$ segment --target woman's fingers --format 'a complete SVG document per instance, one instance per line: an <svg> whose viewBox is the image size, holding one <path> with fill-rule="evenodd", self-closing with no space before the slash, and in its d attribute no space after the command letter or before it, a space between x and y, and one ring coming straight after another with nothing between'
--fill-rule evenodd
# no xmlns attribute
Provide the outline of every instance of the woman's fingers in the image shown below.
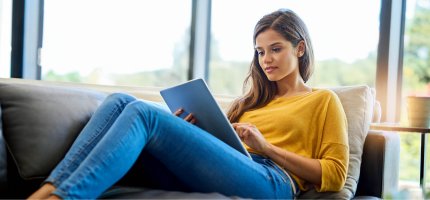
<svg viewBox="0 0 430 200"><path fill-rule="evenodd" d="M188 121L192 124L194 124L198 121L193 117L194 118L190 121Z"/></svg>
<svg viewBox="0 0 430 200"><path fill-rule="evenodd" d="M232 123L233 127L241 140L245 142L249 145L252 143L254 143L258 140L260 140L259 137L261 134L254 124L247 123Z"/></svg>
<svg viewBox="0 0 430 200"><path fill-rule="evenodd" d="M177 116L181 115L184 111L182 108L180 108L174 112L174 115Z"/></svg>
<svg viewBox="0 0 430 200"><path fill-rule="evenodd" d="M188 114L184 119L184 120L193 124L195 124L196 120L192 114L192 113Z"/></svg>
<svg viewBox="0 0 430 200"><path fill-rule="evenodd" d="M242 140L246 138L250 133L250 124L244 123L232 123L233 127L237 133L238 135Z"/></svg>
<svg viewBox="0 0 430 200"><path fill-rule="evenodd" d="M197 120L196 120L192 114L191 112L190 114L188 114L185 118L184 116L184 120L193 124L195 124ZM179 116L185 112L184 109L180 108L173 113L174 115L179 117Z"/></svg>

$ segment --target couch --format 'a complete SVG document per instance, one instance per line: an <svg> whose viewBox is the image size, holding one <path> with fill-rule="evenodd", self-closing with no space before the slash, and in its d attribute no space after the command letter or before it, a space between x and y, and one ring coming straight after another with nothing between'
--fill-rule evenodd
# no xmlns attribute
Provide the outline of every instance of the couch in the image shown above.
<svg viewBox="0 0 430 200"><path fill-rule="evenodd" d="M141 87L110 86L74 83L55 82L34 80L0 78L0 198L25 198L35 190L49 173L52 168L59 162L93 112L109 93L118 92L125 92L146 100L163 103L162 99L159 94L159 88ZM350 158L347 181L344 188L339 192L332 192L318 193L313 190L302 193L298 198L307 198L366 199L386 197L396 192L398 179L399 153L399 137L396 133L369 130L370 123L378 119L380 107L375 100L373 90L367 86L344 86L331 88L339 97L346 113L348 124L350 151ZM217 193L204 194L200 193L188 193L159 190L141 187L131 184L140 181L127 176L104 194L101 198L192 198L201 199L205 198L228 199L241 197L227 197ZM227 109L232 98L224 96L215 96L222 109Z"/></svg>

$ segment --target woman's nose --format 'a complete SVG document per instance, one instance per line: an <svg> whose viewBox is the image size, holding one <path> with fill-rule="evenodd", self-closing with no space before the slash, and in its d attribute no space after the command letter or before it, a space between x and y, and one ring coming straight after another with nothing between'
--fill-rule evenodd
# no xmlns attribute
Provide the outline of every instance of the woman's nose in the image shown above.
<svg viewBox="0 0 430 200"><path fill-rule="evenodd" d="M272 62L272 57L270 53L266 53L265 55L264 53L263 59L263 63L268 63Z"/></svg>

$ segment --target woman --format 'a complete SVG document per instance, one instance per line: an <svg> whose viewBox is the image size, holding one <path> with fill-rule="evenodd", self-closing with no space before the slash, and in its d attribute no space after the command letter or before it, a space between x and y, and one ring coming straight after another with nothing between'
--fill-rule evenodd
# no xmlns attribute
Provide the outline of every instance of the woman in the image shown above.
<svg viewBox="0 0 430 200"><path fill-rule="evenodd" d="M257 24L254 33L254 41L255 51L249 74L244 85L250 89L245 95L234 102L228 113L229 120L253 157L253 161L192 124L195 120L191 114L183 120L178 117L183 111L179 110L173 115L164 110L124 94L114 94L108 97L94 114L65 157L56 167L40 189L28 198L96 198L104 191L121 179L132 168L142 174L150 174L160 178L149 181L154 187L173 190L203 192L218 192L225 195L252 198L276 198L291 199L301 190L307 190L313 186L319 191L339 191L343 186L346 179L348 160L347 126L345 115L339 100L334 93L327 90L311 88L305 84L312 74L313 64L313 51L307 29L301 19L291 10L280 10L264 16Z"/></svg>

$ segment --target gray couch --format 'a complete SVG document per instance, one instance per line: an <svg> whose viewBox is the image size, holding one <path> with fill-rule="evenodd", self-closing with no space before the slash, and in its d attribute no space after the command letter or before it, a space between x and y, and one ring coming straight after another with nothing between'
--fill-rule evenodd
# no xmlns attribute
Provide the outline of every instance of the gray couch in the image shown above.
<svg viewBox="0 0 430 200"><path fill-rule="evenodd" d="M15 79L0 79L0 198L25 198L37 188L50 171L61 159L93 112L108 94L114 92L127 92L139 98L163 103L156 88L108 86ZM313 190L301 193L300 198L333 198L340 199L363 198L381 198L396 191L397 187L399 156L399 136L393 133L369 130L369 125L374 117L374 111L375 99L371 89L365 85L331 88L339 97L345 110L348 120L350 151L350 158L347 181L343 190L339 192L318 193ZM239 197L226 197L217 193L204 194L198 193L169 192L140 186L138 178L131 176L127 176L104 194L102 198L194 198L198 199L211 198L222 199ZM218 97L216 98L222 108L227 108L232 98Z"/></svg>

